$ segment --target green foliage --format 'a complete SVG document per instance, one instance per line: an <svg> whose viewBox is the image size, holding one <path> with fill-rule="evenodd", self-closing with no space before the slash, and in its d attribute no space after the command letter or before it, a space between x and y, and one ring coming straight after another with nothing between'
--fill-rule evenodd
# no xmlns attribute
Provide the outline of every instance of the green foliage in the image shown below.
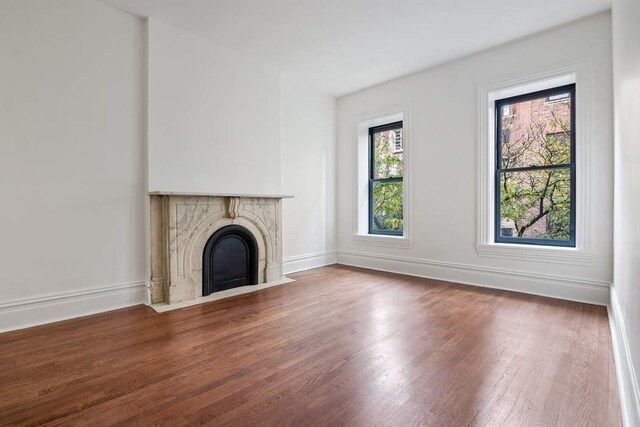
<svg viewBox="0 0 640 427"><path fill-rule="evenodd" d="M383 231L403 231L403 185L402 180L397 181L374 182L373 191L373 229ZM377 179L382 178L401 178L403 174L403 155L402 151L394 153L392 149L393 145L394 131L388 131L375 134L373 146L374 153L373 177Z"/></svg>
<svg viewBox="0 0 640 427"><path fill-rule="evenodd" d="M398 231L402 231L403 227L403 185L401 181L394 181L392 182L384 182L374 183L373 194L373 225L375 230Z"/></svg>
<svg viewBox="0 0 640 427"><path fill-rule="evenodd" d="M501 203L501 210L502 218L513 221L518 237L527 237L547 239L564 240L569 240L570 210L570 170L566 169L549 169L521 172L506 172L502 174ZM546 218L546 227L539 229L533 227L538 223ZM531 231L525 236L525 232Z"/></svg>
<svg viewBox="0 0 640 427"><path fill-rule="evenodd" d="M514 236L558 240L568 240L570 236L570 194L571 184L570 168L565 167L554 169L544 169L502 172L501 179L501 224L512 224L515 231ZM503 120L502 161L503 168L518 168L532 166L564 165L570 163L571 153L570 126L568 119L568 104L551 107L539 114L532 115L531 120L508 118Z"/></svg>

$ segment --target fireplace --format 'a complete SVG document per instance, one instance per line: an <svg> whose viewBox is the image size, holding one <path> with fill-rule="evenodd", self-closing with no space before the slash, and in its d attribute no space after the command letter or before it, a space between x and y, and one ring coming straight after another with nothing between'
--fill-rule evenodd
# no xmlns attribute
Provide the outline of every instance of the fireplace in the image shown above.
<svg viewBox="0 0 640 427"><path fill-rule="evenodd" d="M271 195L241 195L196 193L152 192L150 196L151 303L172 305L193 300L225 290L250 285L272 284L284 280L282 275L281 208L282 199L291 196Z"/></svg>
<svg viewBox="0 0 640 427"><path fill-rule="evenodd" d="M210 237L205 246L202 263L203 271L203 283L202 296L206 296L212 293L246 285L254 285L258 283L258 247L257 242L251 231L240 225L228 225L219 229Z"/></svg>

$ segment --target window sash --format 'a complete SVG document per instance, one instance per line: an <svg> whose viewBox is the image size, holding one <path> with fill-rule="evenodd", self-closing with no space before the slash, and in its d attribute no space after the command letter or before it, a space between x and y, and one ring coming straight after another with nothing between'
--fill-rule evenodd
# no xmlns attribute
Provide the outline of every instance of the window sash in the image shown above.
<svg viewBox="0 0 640 427"><path fill-rule="evenodd" d="M390 230L376 230L374 227L373 215L374 207L373 198L374 184L381 182L402 182L404 190L403 176L398 177L378 178L374 178L375 164L374 136L375 134L391 130L402 129L403 125L402 121L382 125L373 127L369 129L369 167L368 200L368 230L369 234L383 235L402 236L404 232L404 224L403 226L403 230L398 231ZM403 163L404 161L404 152L403 154Z"/></svg>
<svg viewBox="0 0 640 427"><path fill-rule="evenodd" d="M494 184L494 242L501 243L572 247L576 247L576 159L575 154L576 150L575 95L575 84L558 87L502 99L495 101L495 140L496 148ZM522 172L540 170L552 170L555 169L570 169L570 209L569 240L559 240L539 238L510 237L501 235L501 177L503 173L512 172ZM503 138L502 125L502 114L503 106L542 98L546 98L565 93L569 93L571 126L570 133L570 163L528 166L526 167L502 168L502 142Z"/></svg>
<svg viewBox="0 0 640 427"><path fill-rule="evenodd" d="M402 230L397 231L393 230L380 230L374 228L374 217L373 213L374 209L374 195L373 195L375 183L381 183L400 182L404 184L402 177L392 177L394 178L389 178L371 179L370 177L369 184L368 196L369 212L369 222L368 226L369 230L369 234L388 235L398 236L402 236L404 231Z"/></svg>

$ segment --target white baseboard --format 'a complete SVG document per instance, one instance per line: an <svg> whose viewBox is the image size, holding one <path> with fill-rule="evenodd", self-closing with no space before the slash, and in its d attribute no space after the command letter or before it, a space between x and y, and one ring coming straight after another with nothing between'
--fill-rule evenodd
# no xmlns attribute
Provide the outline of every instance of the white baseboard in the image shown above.
<svg viewBox="0 0 640 427"><path fill-rule="evenodd" d="M609 305L609 288L608 283L568 277L562 277L453 263L351 251L339 251L332 250L284 258L283 263L283 274L291 273L338 263L384 271L449 281L478 286L522 292L557 298L603 305ZM139 304L149 304L149 295L146 281L59 293L10 301L0 302L0 332L9 331L102 312Z"/></svg>
<svg viewBox="0 0 640 427"><path fill-rule="evenodd" d="M640 426L640 391L638 383L638 378L634 367L629 343L624 321L614 285L611 288L611 303L608 309L614 356L616 368L618 387L624 426Z"/></svg>
<svg viewBox="0 0 640 427"><path fill-rule="evenodd" d="M0 302L0 333L78 317L140 304L147 304L149 300L149 295L147 283L142 281L123 284L105 286L74 291L70 291Z"/></svg>
<svg viewBox="0 0 640 427"><path fill-rule="evenodd" d="M0 301L0 333L55 322L126 307L141 304L150 304L148 287L145 281L71 291L7 301ZM333 250L290 257L283 260L283 274L329 265L337 263L337 251Z"/></svg>
<svg viewBox="0 0 640 427"><path fill-rule="evenodd" d="M383 255L352 251L340 251L338 257L338 263L342 264L421 277L454 282L471 285L526 293L555 298L607 306L609 302L609 283L565 276L550 275L542 273L533 273L447 262L388 255Z"/></svg>
<svg viewBox="0 0 640 427"><path fill-rule="evenodd" d="M338 256L336 250L332 250L328 251L325 251L289 257L283 259L283 274L287 274L333 264L337 263Z"/></svg>

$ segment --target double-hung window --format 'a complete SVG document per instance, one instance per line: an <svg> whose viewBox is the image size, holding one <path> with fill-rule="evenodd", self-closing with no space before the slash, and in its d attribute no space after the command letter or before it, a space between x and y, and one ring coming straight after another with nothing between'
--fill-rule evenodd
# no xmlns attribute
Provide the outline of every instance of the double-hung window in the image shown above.
<svg viewBox="0 0 640 427"><path fill-rule="evenodd" d="M369 198L369 234L396 235L401 236L403 232L403 196L404 190L403 185L404 166L402 133L403 123L400 121L392 123L369 128L369 186L368 190Z"/></svg>
<svg viewBox="0 0 640 427"><path fill-rule="evenodd" d="M576 247L576 227L575 84L563 86L495 101L496 122L495 165L495 242Z"/></svg>

